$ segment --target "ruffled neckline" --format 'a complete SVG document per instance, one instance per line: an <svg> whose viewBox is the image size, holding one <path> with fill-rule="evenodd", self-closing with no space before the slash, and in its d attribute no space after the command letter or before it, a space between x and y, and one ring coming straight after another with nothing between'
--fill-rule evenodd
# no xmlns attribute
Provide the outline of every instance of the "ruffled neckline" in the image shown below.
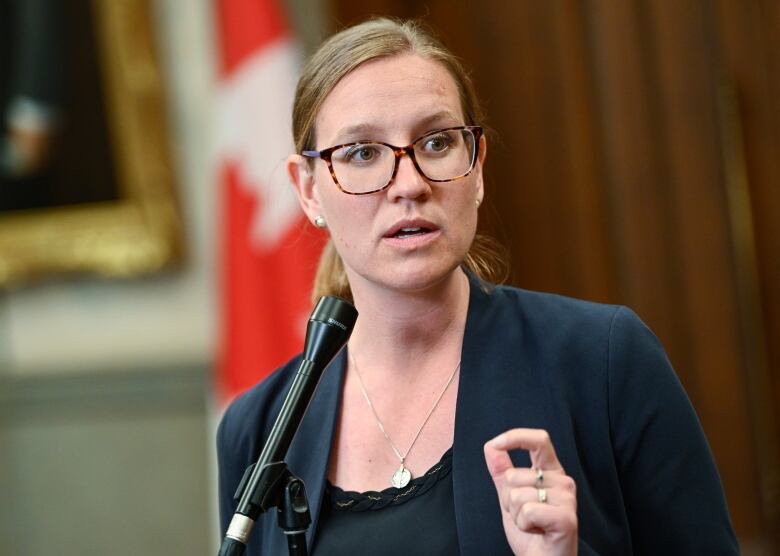
<svg viewBox="0 0 780 556"><path fill-rule="evenodd" d="M452 467L452 448L449 448L443 455L441 459L422 476L414 478L403 488L390 487L381 491L370 491L364 492L346 491L326 481L324 501L339 511L359 511L376 510L404 503L427 492L440 481L450 475Z"/></svg>

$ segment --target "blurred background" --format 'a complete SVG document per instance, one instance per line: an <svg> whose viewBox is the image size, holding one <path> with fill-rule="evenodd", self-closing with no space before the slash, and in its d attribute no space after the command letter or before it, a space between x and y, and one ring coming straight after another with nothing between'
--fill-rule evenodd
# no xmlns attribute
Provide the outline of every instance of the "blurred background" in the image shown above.
<svg viewBox="0 0 780 556"><path fill-rule="evenodd" d="M660 337L700 417L717 462L744 555L780 555L780 17L777 0L571 0L533 1L291 0L241 19L228 0L76 0L66 3L37 0L0 0L0 102L5 124L0 166L0 555L202 555L216 553L214 427L224 395L241 389L243 383L215 376L234 364L236 313L242 305L262 321L277 306L241 296L236 280L235 213L228 194L237 178L225 170L235 115L237 79L252 48L280 43L308 53L331 32L375 14L422 18L469 67L488 114L487 200L480 224L509 248L514 285L632 307ZM283 147L259 173L278 173L289 137L258 124L248 135L260 147L276 141ZM291 277L296 265L311 273L312 262L283 267L267 262L253 266L260 282L282 267L281 280L295 283L302 304L309 293ZM288 206L289 198L275 189L260 200L272 207ZM310 228L293 233L294 243L322 241ZM277 74L259 72L261 88L274 88ZM248 29L260 29L253 42L229 41ZM250 360L244 381L257 380L262 369ZM257 344L260 329L250 329L244 341Z"/></svg>

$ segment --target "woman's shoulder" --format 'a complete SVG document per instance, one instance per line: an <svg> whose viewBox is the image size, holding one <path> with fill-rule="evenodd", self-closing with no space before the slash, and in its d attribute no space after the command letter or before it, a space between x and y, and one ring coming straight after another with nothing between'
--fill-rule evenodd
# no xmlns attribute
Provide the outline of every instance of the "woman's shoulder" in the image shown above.
<svg viewBox="0 0 780 556"><path fill-rule="evenodd" d="M586 300L548 292L530 290L508 285L493 285L490 291L491 294L508 301L513 302L529 311L539 314L545 314L548 318L557 316L569 318L612 318L615 312L623 306Z"/></svg>
<svg viewBox="0 0 780 556"><path fill-rule="evenodd" d="M481 310L490 312L493 318L520 325L526 334L538 334L550 340L566 338L569 342L573 337L581 336L587 340L593 340L596 336L607 339L616 321L626 320L641 324L639 317L628 306L603 303L574 298L559 294L524 289L512 286L481 283L475 292L475 303Z"/></svg>
<svg viewBox="0 0 780 556"><path fill-rule="evenodd" d="M519 350L549 364L558 371L582 377L586 368L599 374L621 372L629 361L650 357L657 363L669 367L663 348L655 335L631 309L625 306L587 301L557 294L533 291L504 285L495 285L476 291L471 314L473 331L480 339L499 338L504 350Z"/></svg>

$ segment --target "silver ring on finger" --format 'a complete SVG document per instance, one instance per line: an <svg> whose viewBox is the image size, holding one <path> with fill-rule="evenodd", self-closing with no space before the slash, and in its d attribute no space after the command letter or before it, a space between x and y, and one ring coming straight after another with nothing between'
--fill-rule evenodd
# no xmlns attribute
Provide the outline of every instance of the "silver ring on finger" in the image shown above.
<svg viewBox="0 0 780 556"><path fill-rule="evenodd" d="M548 503L548 501L547 490L543 488L538 488L537 490L537 494L538 502L541 503Z"/></svg>
<svg viewBox="0 0 780 556"><path fill-rule="evenodd" d="M536 476L534 486L538 489L542 487L543 485L544 478L544 474L543 469L540 468L536 469Z"/></svg>

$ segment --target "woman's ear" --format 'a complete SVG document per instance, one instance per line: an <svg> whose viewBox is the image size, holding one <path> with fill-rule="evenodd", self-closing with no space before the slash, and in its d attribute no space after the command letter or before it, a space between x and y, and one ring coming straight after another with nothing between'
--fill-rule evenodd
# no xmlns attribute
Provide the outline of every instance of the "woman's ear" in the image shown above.
<svg viewBox="0 0 780 556"><path fill-rule="evenodd" d="M293 154L288 157L287 162L287 170L291 183L295 189L301 207L309 220L313 224L316 218L322 215L320 204L315 188L313 172L309 164L309 159L297 154Z"/></svg>
<svg viewBox="0 0 780 556"><path fill-rule="evenodd" d="M483 134L480 138L480 141L477 164L477 177L476 184L477 190L476 192L477 206L481 205L484 198L483 166L486 157L487 143L485 136Z"/></svg>

